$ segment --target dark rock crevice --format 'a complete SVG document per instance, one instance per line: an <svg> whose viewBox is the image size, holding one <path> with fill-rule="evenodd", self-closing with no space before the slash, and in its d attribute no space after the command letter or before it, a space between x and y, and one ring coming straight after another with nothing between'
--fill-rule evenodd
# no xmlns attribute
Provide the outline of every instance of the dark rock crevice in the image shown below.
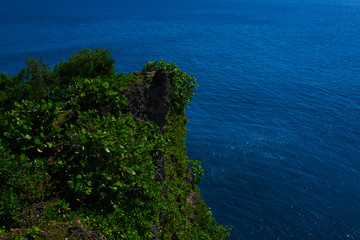
<svg viewBox="0 0 360 240"><path fill-rule="evenodd" d="M170 81L166 70L161 69L156 71L155 75L149 89L149 95L147 107L147 115L149 120L155 122L159 127L161 132L167 120L167 114L169 110L170 104Z"/></svg>
<svg viewBox="0 0 360 240"><path fill-rule="evenodd" d="M152 121L158 125L161 133L167 119L167 114L169 110L170 106L170 82L167 71L163 69L160 69L156 71L152 81L150 85L141 85L136 83L132 86L123 90L123 94L128 98L129 104L123 112L125 113L131 113L134 117L135 120Z"/></svg>

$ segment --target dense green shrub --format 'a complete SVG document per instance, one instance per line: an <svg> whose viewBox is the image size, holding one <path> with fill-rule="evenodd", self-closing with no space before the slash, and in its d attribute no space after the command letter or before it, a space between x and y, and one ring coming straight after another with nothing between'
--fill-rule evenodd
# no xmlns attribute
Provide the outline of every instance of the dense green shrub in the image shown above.
<svg viewBox="0 0 360 240"><path fill-rule="evenodd" d="M118 83L116 78L112 77L97 77L92 79L84 78L75 78L75 84L70 86L73 92L80 93L74 96L76 98L76 102L81 106L81 110L96 109L106 108L106 106L110 110L116 109L117 112L112 111L113 114L119 114L119 111L123 109L128 103L126 97L121 93L120 89L121 85Z"/></svg>
<svg viewBox="0 0 360 240"><path fill-rule="evenodd" d="M100 76L110 76L114 75L114 60L109 56L111 55L109 50L93 49L88 49L86 48L81 50L77 53L70 57L67 62L61 62L59 65L55 66L55 72L59 80L60 84L65 85L69 84L73 77L94 78Z"/></svg>
<svg viewBox="0 0 360 240"><path fill-rule="evenodd" d="M6 73L2 72L0 74L0 113L6 111L10 109L14 106L13 102L18 102L25 98L27 98L30 94L30 88L23 84L21 80L15 76L13 77L8 76Z"/></svg>

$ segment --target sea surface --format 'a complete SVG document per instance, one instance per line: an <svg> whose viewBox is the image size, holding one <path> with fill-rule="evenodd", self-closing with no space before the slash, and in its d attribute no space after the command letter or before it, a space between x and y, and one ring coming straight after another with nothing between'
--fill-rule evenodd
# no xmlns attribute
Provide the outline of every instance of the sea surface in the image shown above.
<svg viewBox="0 0 360 240"><path fill-rule="evenodd" d="M101 1L67 0L1 0L0 11L0 70L14 76L24 65L27 57L42 58L51 65L57 64L60 59L66 59L81 48L108 48L116 62L116 71L126 73L142 69L147 61L158 59L174 62L187 73L196 77L200 86L192 103L186 114L189 118L188 125L187 147L190 158L201 160L206 173L200 186L202 194L218 223L233 226L231 239L360 239L360 0L354 0L292 0L213 0L185 1L105 0Z"/></svg>

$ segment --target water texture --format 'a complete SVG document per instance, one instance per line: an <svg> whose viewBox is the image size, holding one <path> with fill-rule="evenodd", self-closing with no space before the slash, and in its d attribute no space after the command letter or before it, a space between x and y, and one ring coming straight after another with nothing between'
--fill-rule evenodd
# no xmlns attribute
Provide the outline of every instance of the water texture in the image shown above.
<svg viewBox="0 0 360 240"><path fill-rule="evenodd" d="M141 69L147 61L159 59L176 62L181 69L197 78L200 86L195 98L187 112L189 119L187 144L189 157L202 161L207 174L200 186L204 198L219 223L234 226L231 239L360 239L360 20L360 4L357 0L341 1L288 1L273 0L261 1L239 0L183 2L169 1L46 1L4 0L0 8L0 70L12 75L19 71L28 57L42 58L51 65L58 63L59 58L66 59L82 47L98 47L110 49L116 62L116 72L128 72Z"/></svg>

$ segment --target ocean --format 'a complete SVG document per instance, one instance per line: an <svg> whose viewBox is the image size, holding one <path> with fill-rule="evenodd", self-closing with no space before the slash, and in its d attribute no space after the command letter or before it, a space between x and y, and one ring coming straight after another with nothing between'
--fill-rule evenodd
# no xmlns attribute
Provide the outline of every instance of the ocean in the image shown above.
<svg viewBox="0 0 360 240"><path fill-rule="evenodd" d="M186 113L189 119L188 124L187 148L189 157L200 160L206 173L200 186L202 195L218 223L233 226L231 239L360 239L360 4L359 0L317 0L309 1L263 0L216 0L182 1L106 0L100 1L2 0L0 10L0 70L14 76L24 65L27 57L42 58L50 65L58 64L59 59L66 59L81 48L108 48L115 60L116 71L125 73L142 70L146 62L158 59L174 62L188 74L196 77L199 85L194 99Z"/></svg>

